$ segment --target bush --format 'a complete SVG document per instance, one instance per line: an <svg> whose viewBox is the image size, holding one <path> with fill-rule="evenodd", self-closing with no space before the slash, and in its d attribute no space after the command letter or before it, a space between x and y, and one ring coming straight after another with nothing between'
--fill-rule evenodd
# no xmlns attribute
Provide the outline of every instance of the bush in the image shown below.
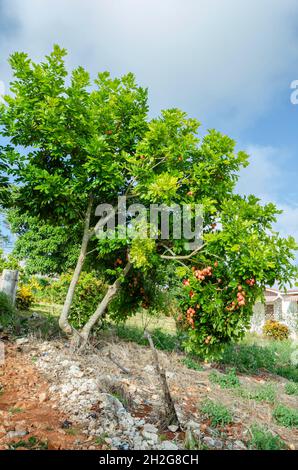
<svg viewBox="0 0 298 470"><path fill-rule="evenodd" d="M255 373L260 369L265 369L271 371L275 367L277 359L276 355L269 348L265 348L257 345L249 345L242 344L238 345L229 345L225 350L223 354L220 362L224 364L228 364L236 368L240 372L244 373L251 372Z"/></svg>
<svg viewBox="0 0 298 470"><path fill-rule="evenodd" d="M273 416L279 425L280 424L286 427L294 427L298 428L298 410L290 408L284 405L280 404L275 409L273 413Z"/></svg>
<svg viewBox="0 0 298 470"><path fill-rule="evenodd" d="M0 293L0 323L2 327L6 327L14 323L15 317L15 310L13 305L10 299L5 293L1 292Z"/></svg>
<svg viewBox="0 0 298 470"><path fill-rule="evenodd" d="M255 450L284 450L286 447L285 442L278 436L273 435L270 431L258 425L255 425L250 429L252 437L248 444L249 448Z"/></svg>
<svg viewBox="0 0 298 470"><path fill-rule="evenodd" d="M28 285L21 285L18 290L17 292L16 301L16 305L19 310L29 310L29 309L34 301L34 296L30 286Z"/></svg>
<svg viewBox="0 0 298 470"><path fill-rule="evenodd" d="M281 340L288 339L289 335L289 328L285 325L284 325L277 321L273 320L268 320L265 324L263 328L263 331L264 335L270 338L277 340Z"/></svg>
<svg viewBox="0 0 298 470"><path fill-rule="evenodd" d="M189 357L186 357L181 361L187 368L192 369L198 371L202 371L204 370L202 366L198 362L193 359Z"/></svg>
<svg viewBox="0 0 298 470"><path fill-rule="evenodd" d="M223 405L219 403L214 402L208 399L204 402L203 403L200 409L202 413L208 417L211 421L211 425L213 426L217 426L219 425L223 426L229 424L233 421L233 418L229 410Z"/></svg>

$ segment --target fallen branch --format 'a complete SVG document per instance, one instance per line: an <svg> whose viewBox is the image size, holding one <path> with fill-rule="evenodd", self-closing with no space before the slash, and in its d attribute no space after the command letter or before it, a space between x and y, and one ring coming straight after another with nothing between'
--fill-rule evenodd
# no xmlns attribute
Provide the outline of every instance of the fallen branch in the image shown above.
<svg viewBox="0 0 298 470"><path fill-rule="evenodd" d="M130 374L130 370L121 365L115 358L113 358L111 351L109 351L108 356L108 357L111 361L112 362L122 371L126 374Z"/></svg>
<svg viewBox="0 0 298 470"><path fill-rule="evenodd" d="M180 429L180 424L170 392L167 381L165 372L160 364L157 351L154 345L151 335L146 331L144 333L144 337L148 340L153 356L155 368L159 376L160 381L162 388L164 397L165 411L166 425L178 425Z"/></svg>

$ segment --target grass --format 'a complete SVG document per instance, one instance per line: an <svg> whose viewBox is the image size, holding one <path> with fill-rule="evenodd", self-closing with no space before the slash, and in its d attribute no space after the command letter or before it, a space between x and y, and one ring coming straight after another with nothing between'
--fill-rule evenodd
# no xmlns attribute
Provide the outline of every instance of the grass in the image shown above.
<svg viewBox="0 0 298 470"><path fill-rule="evenodd" d="M282 450L286 449L286 445L284 441L278 436L274 435L268 430L263 427L258 425L254 425L250 430L252 436L250 440L248 441L248 445L249 449L256 450Z"/></svg>
<svg viewBox="0 0 298 470"><path fill-rule="evenodd" d="M240 382L236 374L236 372L235 368L233 368L226 374L220 374L214 371L209 374L209 378L210 382L216 384L220 385L220 387L224 389L228 389L235 388L240 386Z"/></svg>
<svg viewBox="0 0 298 470"><path fill-rule="evenodd" d="M277 423L283 426L291 428L298 428L298 411L297 409L293 409L281 404L280 404L274 409L273 414L273 416Z"/></svg>
<svg viewBox="0 0 298 470"><path fill-rule="evenodd" d="M298 384L293 382L289 382L285 384L285 390L286 394L291 395L293 395L298 396Z"/></svg>
<svg viewBox="0 0 298 470"><path fill-rule="evenodd" d="M169 351L178 350L180 346L178 337L166 332L159 328L155 328L150 332L155 346L158 349ZM117 325L115 328L115 332L119 338L125 341L132 341L138 344L148 346L148 340L144 338L144 329L137 326Z"/></svg>
<svg viewBox="0 0 298 470"><path fill-rule="evenodd" d="M232 423L233 419L232 415L228 408L221 404L208 399L203 402L200 408L201 413L202 413L211 420L211 425L215 427L219 425L223 426Z"/></svg>
<svg viewBox="0 0 298 470"><path fill-rule="evenodd" d="M188 368L191 369L198 371L203 371L204 369L201 365L200 363L199 363L195 360L189 357L184 357L181 362Z"/></svg>
<svg viewBox="0 0 298 470"><path fill-rule="evenodd" d="M254 392L251 392L249 398L254 400L258 402L265 402L273 404L276 400L276 396L277 390L275 385L271 383L267 383L269 384L260 385L259 388L258 386Z"/></svg>
<svg viewBox="0 0 298 470"><path fill-rule="evenodd" d="M291 340L278 341L270 340L266 340L247 334L246 338L240 343L236 345L234 344L227 346L220 361L221 364L234 367L241 373L258 373L261 369L284 377L294 382L298 383L298 368L291 363L291 355L293 351Z"/></svg>
<svg viewBox="0 0 298 470"><path fill-rule="evenodd" d="M21 447L30 450L47 450L48 448L48 442L46 441L41 441L37 438L35 436L31 436L28 440L21 440L14 443L10 444L10 448L11 450L15 450Z"/></svg>

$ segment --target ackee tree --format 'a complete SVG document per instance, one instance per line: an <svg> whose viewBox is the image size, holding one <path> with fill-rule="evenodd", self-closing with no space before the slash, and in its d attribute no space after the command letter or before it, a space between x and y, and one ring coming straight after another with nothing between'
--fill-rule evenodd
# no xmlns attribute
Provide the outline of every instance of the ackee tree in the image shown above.
<svg viewBox="0 0 298 470"><path fill-rule="evenodd" d="M177 109L162 111L161 116L150 121L147 117L147 91L136 86L134 77L130 74L120 79L111 79L107 73L99 74L92 89L88 73L81 68L72 72L69 85L63 58L65 52L55 46L53 53L41 64L33 64L25 54L15 54L10 58L15 78L11 86L12 94L6 97L6 104L1 107L0 123L2 135L11 140L5 155L10 161L17 185L15 204L18 209L43 221L64 228L71 234L73 225L76 241L79 226L82 234L79 255L59 322L64 332L74 336L76 343L84 347L94 325L108 313L131 314L139 308L153 308L166 290L176 289L178 277L182 287L179 293L181 308L179 323L185 332L185 345L187 349L211 356L219 351L225 343L240 338L248 326L254 304L266 285L276 282L283 286L297 278L297 269L293 264L296 243L291 237L283 240L272 228L278 212L273 204L262 205L254 196L242 197L235 194L235 187L240 169L248 164L248 156L243 152L235 152L235 141L212 129L200 140L198 136L199 122ZM80 331L76 332L69 322L71 304L90 242L94 250L95 260L109 285L99 304ZM191 250L192 239L182 231L179 237L173 234L177 224L173 217L169 219L169 234L164 240L158 230L155 236L143 236L151 230L150 216L152 205L172 207L188 206L190 222L195 223L195 207L199 204L203 211L202 243ZM117 215L117 196L126 196L131 203L143 205L142 218L136 222L132 212L128 213L128 228L139 226L134 236L96 238L99 228L109 228L110 215L95 218L95 209L99 204L108 203L114 208L116 234L122 232L123 226Z"/></svg>

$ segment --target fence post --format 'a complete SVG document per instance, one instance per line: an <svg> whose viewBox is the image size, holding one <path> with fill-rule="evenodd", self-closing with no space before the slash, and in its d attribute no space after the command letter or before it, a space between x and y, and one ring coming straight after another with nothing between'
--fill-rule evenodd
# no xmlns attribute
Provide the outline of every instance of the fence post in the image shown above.
<svg viewBox="0 0 298 470"><path fill-rule="evenodd" d="M15 304L17 288L19 273L17 270L10 270L4 269L0 281L0 291L4 292L7 296L9 296L13 303L14 304Z"/></svg>

